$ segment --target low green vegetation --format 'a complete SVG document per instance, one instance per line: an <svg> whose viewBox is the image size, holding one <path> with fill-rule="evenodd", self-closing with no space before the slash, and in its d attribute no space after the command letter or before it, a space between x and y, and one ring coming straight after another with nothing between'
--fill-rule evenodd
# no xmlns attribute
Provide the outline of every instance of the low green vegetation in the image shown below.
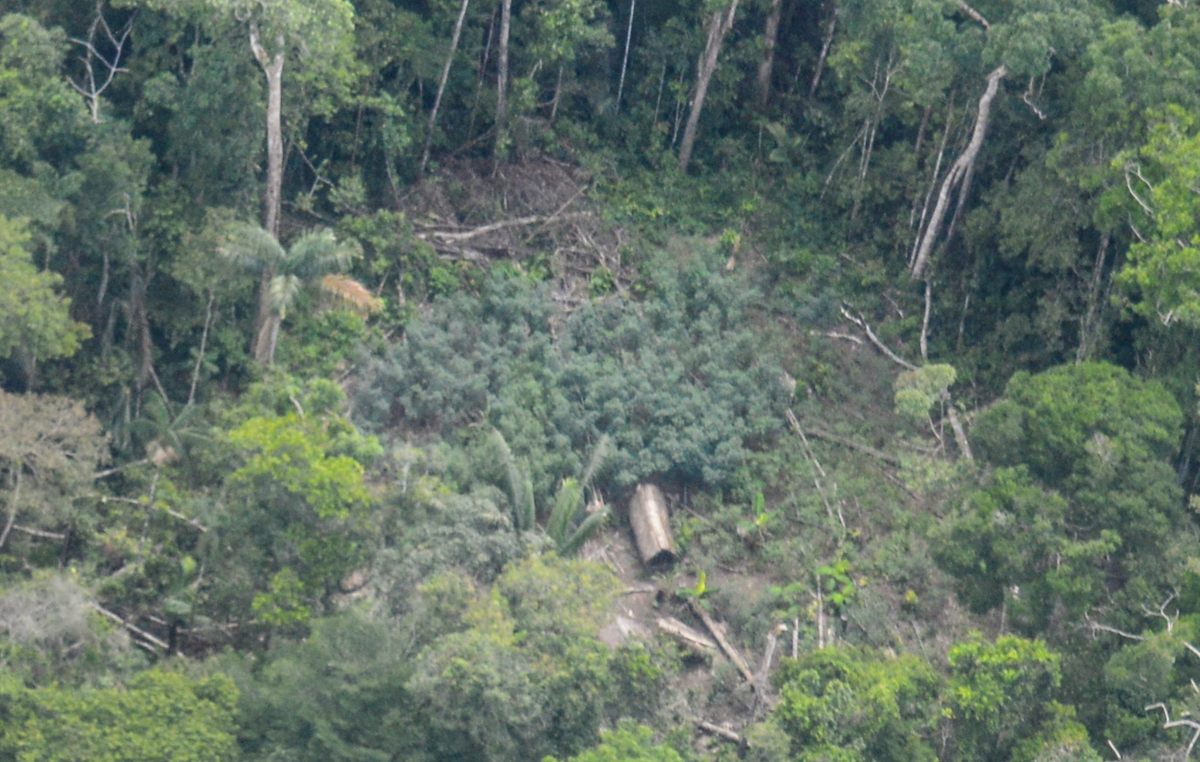
<svg viewBox="0 0 1200 762"><path fill-rule="evenodd" d="M1200 137L1200 11L1183 2L832 0L429 0L25 0L0 6L0 761L619 762L1166 762L1194 755L1200 705ZM647 483L661 489L673 539L671 564L646 568L631 532L630 498Z"/></svg>

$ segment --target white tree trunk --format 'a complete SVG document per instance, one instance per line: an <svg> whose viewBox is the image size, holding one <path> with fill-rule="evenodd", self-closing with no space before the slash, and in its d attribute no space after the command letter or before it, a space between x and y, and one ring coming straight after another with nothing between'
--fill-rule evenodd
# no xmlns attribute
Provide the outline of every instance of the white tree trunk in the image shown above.
<svg viewBox="0 0 1200 762"><path fill-rule="evenodd" d="M949 205L950 196L955 186L973 169L974 163L982 146L990 115L990 108L998 92L999 83L1007 74L1006 66L1002 65L988 75L986 91L980 98L977 117L971 140L966 148L951 167L941 187L935 207L922 236L910 273L912 279L917 280L923 277L928 264L929 258Z"/></svg>
<svg viewBox="0 0 1200 762"><path fill-rule="evenodd" d="M283 150L281 116L282 104L282 74L285 57L283 36L277 39L278 52L272 58L262 45L257 24L252 20L250 24L250 41L253 53L263 69L268 86L267 123L267 143L268 165L266 187L264 195L264 227L273 237L278 238L281 203L283 167ZM259 306L251 352L258 358L262 355L260 341L270 317L267 287L275 273L264 271L260 279Z"/></svg>
<svg viewBox="0 0 1200 762"><path fill-rule="evenodd" d="M422 158L418 175L423 177L428 160L437 117L461 34L462 29L470 0L463 0L453 33L449 51L442 72L439 85L429 119Z"/></svg>
<svg viewBox="0 0 1200 762"><path fill-rule="evenodd" d="M721 45L725 36L732 28L739 0L732 0L726 12L715 12L710 19L707 43L698 65L698 80L680 149L679 162L680 170L686 172L691 160L699 119L710 82L717 65Z"/></svg>
<svg viewBox="0 0 1200 762"><path fill-rule="evenodd" d="M759 66L757 77L757 95L759 108L765 108L769 101L771 81L782 6L782 0L772 0L772 4L767 17L764 33L764 56Z"/></svg>
<svg viewBox="0 0 1200 762"><path fill-rule="evenodd" d="M507 115L508 54L512 0L502 0L500 37L498 47L498 67L496 121L496 146L503 146Z"/></svg>

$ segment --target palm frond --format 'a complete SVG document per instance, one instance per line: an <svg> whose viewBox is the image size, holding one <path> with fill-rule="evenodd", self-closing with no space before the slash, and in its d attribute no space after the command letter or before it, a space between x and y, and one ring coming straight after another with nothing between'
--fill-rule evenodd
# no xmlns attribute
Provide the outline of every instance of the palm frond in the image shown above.
<svg viewBox="0 0 1200 762"><path fill-rule="evenodd" d="M382 306L381 300L372 295L370 291L357 280L348 276L337 274L328 274L323 277L320 284L322 291L334 297L345 306L363 317L381 310Z"/></svg>
<svg viewBox="0 0 1200 762"><path fill-rule="evenodd" d="M512 506L514 527L521 532L533 528L535 513L533 505L532 483L530 477L518 464L506 440L499 430L493 428L491 436L494 444L499 449L506 472Z"/></svg>
<svg viewBox="0 0 1200 762"><path fill-rule="evenodd" d="M518 505L518 528L523 531L532 531L536 526L536 511L533 491L532 480L527 468L518 468L522 479L521 501Z"/></svg>
<svg viewBox="0 0 1200 762"><path fill-rule="evenodd" d="M272 312L282 318L286 317L287 311L297 295L303 288L303 283L296 275L286 274L274 277L268 285L268 302Z"/></svg>
<svg viewBox="0 0 1200 762"><path fill-rule="evenodd" d="M230 227L226 235L225 243L218 248L218 255L248 270L259 271L276 267L284 261L286 255L284 249L272 235L259 225L247 223L238 223Z"/></svg>
<svg viewBox="0 0 1200 762"><path fill-rule="evenodd" d="M572 478L566 478L563 482L556 496L554 505L546 527L547 534L554 540L557 545L562 545L567 540L570 523L578 513L583 504L583 490L578 481Z"/></svg>
<svg viewBox="0 0 1200 762"><path fill-rule="evenodd" d="M287 254L286 270L304 278L308 278L333 272L342 272L349 268L354 259L361 255L361 250L356 241L339 242L331 229L323 228L304 232L291 246Z"/></svg>
<svg viewBox="0 0 1200 762"><path fill-rule="evenodd" d="M611 439L608 434L603 434L595 446L582 474L579 483L585 488L589 487L597 474L604 466L610 454Z"/></svg>
<svg viewBox="0 0 1200 762"><path fill-rule="evenodd" d="M590 515L582 522L565 542L558 545L559 555L566 556L576 553L583 543L593 535L605 522L609 515L609 508L605 506Z"/></svg>

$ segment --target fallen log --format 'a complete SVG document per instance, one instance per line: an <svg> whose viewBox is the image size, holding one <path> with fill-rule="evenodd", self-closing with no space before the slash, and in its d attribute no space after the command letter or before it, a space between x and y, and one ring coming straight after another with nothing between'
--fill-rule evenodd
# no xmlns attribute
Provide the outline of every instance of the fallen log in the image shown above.
<svg viewBox="0 0 1200 762"><path fill-rule="evenodd" d="M732 742L741 745L742 739L737 733L732 730L701 719L697 719L696 723L698 727L705 731L721 737Z"/></svg>
<svg viewBox="0 0 1200 762"><path fill-rule="evenodd" d="M700 654L715 653L718 648L717 643L680 621L672 617L657 618L656 624L659 630L669 635L685 646Z"/></svg>
<svg viewBox="0 0 1200 762"><path fill-rule="evenodd" d="M728 641L710 616L695 600L691 598L688 602L692 611L705 625L725 654L738 668L748 683L755 687L755 677L746 662L739 653Z"/></svg>

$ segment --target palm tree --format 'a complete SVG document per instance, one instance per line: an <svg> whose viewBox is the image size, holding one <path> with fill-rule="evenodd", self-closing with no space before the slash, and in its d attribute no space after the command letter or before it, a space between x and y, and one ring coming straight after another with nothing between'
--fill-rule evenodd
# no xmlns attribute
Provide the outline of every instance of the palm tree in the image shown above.
<svg viewBox="0 0 1200 762"><path fill-rule="evenodd" d="M362 314L379 310L378 300L359 282L341 273L362 253L356 242L339 242L332 230L327 228L305 231L286 251L269 231L256 224L243 223L234 226L229 233L227 241L219 250L221 256L260 276L259 313L252 349L256 361L264 365L272 362L281 323L300 292L316 280L321 289Z"/></svg>

